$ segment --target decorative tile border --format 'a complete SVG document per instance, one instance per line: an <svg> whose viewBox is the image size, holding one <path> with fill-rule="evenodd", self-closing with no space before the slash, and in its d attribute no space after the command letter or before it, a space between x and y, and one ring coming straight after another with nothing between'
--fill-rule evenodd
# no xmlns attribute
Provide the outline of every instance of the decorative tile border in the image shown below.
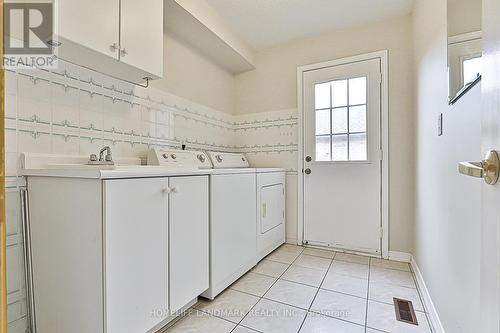
<svg viewBox="0 0 500 333"><path fill-rule="evenodd" d="M8 69L7 74L11 76L8 84L16 86L10 89L11 94L7 97L15 99L16 112L8 111L6 119L14 121L6 125L6 129L16 131L18 136L28 135L34 140L49 136L52 143L57 136L64 142L76 145L75 141L87 141L91 146L98 141L109 145L126 144L132 151L139 145L144 147L141 151L155 146L177 148L184 144L196 149L205 149L251 153L285 153L297 151L296 139L285 142L272 131L284 128L296 133L297 119L295 110L288 110L241 116L232 116L186 101L152 88L145 89L132 86L71 64L62 62L63 70L50 72L42 69L14 72ZM258 136L267 138L269 143L260 144L247 140L243 143L235 138L250 132L258 132ZM94 117L98 114L99 122L84 121L88 108ZM50 152L53 148L41 147L42 152ZM26 79L32 86L18 82ZM37 97L31 99L30 91ZM19 146L19 152L23 151L25 147Z"/></svg>

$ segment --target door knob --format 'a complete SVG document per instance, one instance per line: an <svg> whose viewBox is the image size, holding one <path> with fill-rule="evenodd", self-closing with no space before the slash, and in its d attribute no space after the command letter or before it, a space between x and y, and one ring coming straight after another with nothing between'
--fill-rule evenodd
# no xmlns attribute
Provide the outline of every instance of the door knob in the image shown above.
<svg viewBox="0 0 500 333"><path fill-rule="evenodd" d="M309 168L307 168L304 170L305 174L310 175L311 173L311 169Z"/></svg>
<svg viewBox="0 0 500 333"><path fill-rule="evenodd" d="M459 172L464 175L479 178L483 178L486 183L490 185L494 185L498 182L500 167L500 161L498 152L494 150L490 150L486 155L485 159L480 162L459 162Z"/></svg>
<svg viewBox="0 0 500 333"><path fill-rule="evenodd" d="M307 162L311 162L312 159L311 156L306 156L305 161Z"/></svg>

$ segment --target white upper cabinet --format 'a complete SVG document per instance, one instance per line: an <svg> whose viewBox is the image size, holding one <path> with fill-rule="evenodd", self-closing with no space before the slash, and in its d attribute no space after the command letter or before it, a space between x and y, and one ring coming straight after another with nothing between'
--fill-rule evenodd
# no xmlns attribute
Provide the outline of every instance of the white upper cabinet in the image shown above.
<svg viewBox="0 0 500 333"><path fill-rule="evenodd" d="M60 46L56 48L57 56L61 59L83 66L113 77L135 83L144 83L146 78L153 79L162 78L163 72L163 0L56 0L55 13L55 40L60 42Z"/></svg>
<svg viewBox="0 0 500 333"><path fill-rule="evenodd" d="M163 75L163 0L121 0L120 45L120 61L135 67L143 69L160 77Z"/></svg>
<svg viewBox="0 0 500 333"><path fill-rule="evenodd" d="M56 12L56 31L59 37L72 41L90 49L110 56L118 58L118 50L120 33L119 29L120 25L120 0L58 0L58 4Z"/></svg>

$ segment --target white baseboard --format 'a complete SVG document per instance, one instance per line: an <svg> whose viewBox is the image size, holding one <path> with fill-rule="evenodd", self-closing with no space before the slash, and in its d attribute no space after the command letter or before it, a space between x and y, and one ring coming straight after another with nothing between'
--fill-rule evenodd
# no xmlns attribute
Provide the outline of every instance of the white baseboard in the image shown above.
<svg viewBox="0 0 500 333"><path fill-rule="evenodd" d="M410 263L416 279L423 301L423 305L425 310L428 314L431 325L434 333L445 333L445 331L440 320L436 309L434 305L429 292L427 288L424 280L416 261L413 256L410 256Z"/></svg>
<svg viewBox="0 0 500 333"><path fill-rule="evenodd" d="M393 251L389 251L389 259L391 260L409 263L411 262L412 256L411 254L405 252Z"/></svg>

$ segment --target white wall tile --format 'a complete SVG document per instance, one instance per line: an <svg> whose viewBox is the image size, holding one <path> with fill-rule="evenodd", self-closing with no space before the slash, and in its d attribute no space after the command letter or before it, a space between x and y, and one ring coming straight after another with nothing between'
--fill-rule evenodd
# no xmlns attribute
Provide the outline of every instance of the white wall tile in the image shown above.
<svg viewBox="0 0 500 333"><path fill-rule="evenodd" d="M18 108L18 102L17 95L12 93L7 93L6 91L5 100L5 117L14 119L17 118Z"/></svg>

